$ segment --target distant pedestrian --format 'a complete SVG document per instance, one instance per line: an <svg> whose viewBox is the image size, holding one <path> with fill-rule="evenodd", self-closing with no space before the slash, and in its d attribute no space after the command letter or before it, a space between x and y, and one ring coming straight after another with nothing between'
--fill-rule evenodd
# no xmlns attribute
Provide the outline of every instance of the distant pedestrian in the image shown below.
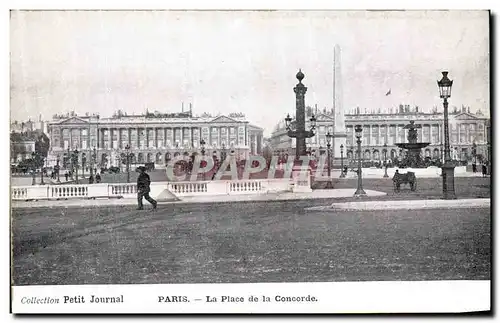
<svg viewBox="0 0 500 323"><path fill-rule="evenodd" d="M89 184L93 184L94 183L94 179L93 175L90 175L89 180Z"/></svg>
<svg viewBox="0 0 500 323"><path fill-rule="evenodd" d="M157 201L150 197L149 192L150 194L150 185L151 181L149 176L146 172L146 168L142 166L141 166L137 168L140 173L137 180L137 188L138 210L142 210L143 208L143 197L150 203L152 204L154 210L157 206Z"/></svg>
<svg viewBox="0 0 500 323"><path fill-rule="evenodd" d="M68 181L68 179L69 175L67 171L65 173L65 180Z"/></svg>
<svg viewBox="0 0 500 323"><path fill-rule="evenodd" d="M477 171L477 167L476 163L473 163L472 166L473 173L476 173Z"/></svg>
<svg viewBox="0 0 500 323"><path fill-rule="evenodd" d="M487 174L487 168L486 163L483 163L482 166L482 174L484 178Z"/></svg>
<svg viewBox="0 0 500 323"><path fill-rule="evenodd" d="M101 177L99 173L97 173L95 177L96 183L100 183L101 181Z"/></svg>

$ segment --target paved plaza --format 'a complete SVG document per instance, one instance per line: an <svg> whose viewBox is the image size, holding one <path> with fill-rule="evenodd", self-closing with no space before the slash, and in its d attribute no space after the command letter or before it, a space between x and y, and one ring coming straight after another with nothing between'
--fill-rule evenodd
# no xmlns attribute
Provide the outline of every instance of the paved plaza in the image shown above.
<svg viewBox="0 0 500 323"><path fill-rule="evenodd" d="M75 208L48 208L12 209L13 257L13 279L15 285L42 284L115 284L138 283L183 283L315 281L421 280L490 279L490 208L377 211L355 211L321 212L305 211L307 207L324 205L325 201L264 202L250 202L235 204L207 204L163 205L156 211L136 211L134 206Z"/></svg>

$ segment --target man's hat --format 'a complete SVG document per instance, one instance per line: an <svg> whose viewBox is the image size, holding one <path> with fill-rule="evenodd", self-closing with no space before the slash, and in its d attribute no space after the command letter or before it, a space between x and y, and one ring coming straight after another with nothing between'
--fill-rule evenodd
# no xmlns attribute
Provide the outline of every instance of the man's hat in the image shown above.
<svg viewBox="0 0 500 323"><path fill-rule="evenodd" d="M137 171L146 171L146 167L142 166L138 166L137 169Z"/></svg>

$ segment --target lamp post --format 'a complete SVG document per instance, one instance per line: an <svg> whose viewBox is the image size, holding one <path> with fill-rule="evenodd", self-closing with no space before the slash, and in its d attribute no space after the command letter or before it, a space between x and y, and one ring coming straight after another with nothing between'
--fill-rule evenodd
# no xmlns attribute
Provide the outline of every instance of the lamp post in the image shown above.
<svg viewBox="0 0 500 323"><path fill-rule="evenodd" d="M71 153L69 146L67 149L67 153L68 159L70 163L70 170L71 178L75 178L73 177L74 167L74 159L72 151Z"/></svg>
<svg viewBox="0 0 500 323"><path fill-rule="evenodd" d="M301 156L305 156L307 154L306 147L306 138L310 138L314 136L314 130L316 126L316 119L314 115L309 119L311 123L309 132L305 128L305 101L304 97L307 89L301 82L304 78L304 74L300 71L296 74L296 78L300 81L294 88L294 91L296 95L296 111L295 130L291 130L291 125L292 119L288 113L285 119L287 134L290 138L296 138L295 161L296 163L299 162Z"/></svg>
<svg viewBox="0 0 500 323"><path fill-rule="evenodd" d="M85 175L86 161L86 157L84 153L82 153L82 179L85 179Z"/></svg>
<svg viewBox="0 0 500 323"><path fill-rule="evenodd" d="M205 147L206 141L205 143L204 139L201 139L200 143L201 149L202 159L204 162L205 151ZM202 174L202 177L204 181L205 179L205 170Z"/></svg>
<svg viewBox="0 0 500 323"><path fill-rule="evenodd" d="M333 136L329 131L326 135L327 149L327 171L328 179L326 187L326 189L333 189L333 186L331 180L331 141L333 137Z"/></svg>
<svg viewBox="0 0 500 323"><path fill-rule="evenodd" d="M387 171L388 166L387 163L387 143L384 143L384 147L383 151L384 155L384 161L383 165L385 170L383 178L387 178L389 177Z"/></svg>
<svg viewBox="0 0 500 323"><path fill-rule="evenodd" d="M221 164L225 162L223 161L225 161L227 156L226 151L225 143L222 143L221 158Z"/></svg>
<svg viewBox="0 0 500 323"><path fill-rule="evenodd" d="M343 160L344 148L343 144L340 145L341 159L341 171L340 178L345 178L344 167Z"/></svg>
<svg viewBox="0 0 500 323"><path fill-rule="evenodd" d="M36 154L37 158L37 162L38 160L41 168L41 180L40 185L45 185L44 180L44 174L43 176L44 170L44 157L38 153Z"/></svg>
<svg viewBox="0 0 500 323"><path fill-rule="evenodd" d="M444 99L443 100L444 114L444 121L445 157L445 161L442 167L443 189L443 199L455 199L454 178L454 164L451 160L450 153L449 130L448 113L448 99L451 95L451 90L453 81L448 78L448 72L443 70L442 75L442 79L437 82L440 94L440 98Z"/></svg>
<svg viewBox="0 0 500 323"><path fill-rule="evenodd" d="M96 147L94 146L91 158L91 176L93 172L93 170L96 166L97 156ZM97 171L96 174L94 175L97 175Z"/></svg>
<svg viewBox="0 0 500 323"><path fill-rule="evenodd" d="M128 144L126 144L125 148L126 154L125 156L127 176L127 183L130 183L130 145Z"/></svg>
<svg viewBox="0 0 500 323"><path fill-rule="evenodd" d="M353 164L354 166L355 160L355 154L354 147L352 144L350 147L351 155L351 159L350 164L352 169Z"/></svg>
<svg viewBox="0 0 500 323"><path fill-rule="evenodd" d="M79 152L77 148L75 148L74 152L73 150L72 162L73 160L73 165L75 173L75 183L78 184L78 164Z"/></svg>
<svg viewBox="0 0 500 323"><path fill-rule="evenodd" d="M359 197L366 196L366 192L363 190L362 183L362 172L361 151L361 144L362 128L360 125L356 125L355 130L357 140L358 152L358 184L357 189L354 195L355 197Z"/></svg>
<svg viewBox="0 0 500 323"><path fill-rule="evenodd" d="M36 185L36 158L36 153L34 152L32 152L31 157L31 163L33 175L32 178L32 185Z"/></svg>
<svg viewBox="0 0 500 323"><path fill-rule="evenodd" d="M473 170L474 174L476 172L477 158L477 146L475 142L473 142L472 147L473 163Z"/></svg>
<svg viewBox="0 0 500 323"><path fill-rule="evenodd" d="M57 183L60 183L60 155L57 155L57 161L56 159L57 165L56 164L57 169Z"/></svg>

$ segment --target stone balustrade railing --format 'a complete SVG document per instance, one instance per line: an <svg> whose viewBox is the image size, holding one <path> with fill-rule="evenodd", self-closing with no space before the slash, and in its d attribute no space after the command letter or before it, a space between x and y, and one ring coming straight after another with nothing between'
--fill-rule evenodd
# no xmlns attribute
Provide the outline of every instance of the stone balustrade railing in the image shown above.
<svg viewBox="0 0 500 323"><path fill-rule="evenodd" d="M185 182L152 182L150 195L154 198L163 196L166 191L168 196L182 197L220 195L249 194L259 194L273 192L291 191L293 182L287 179L259 179L255 180L215 181ZM135 183L102 183L98 184L84 184L28 186L11 187L11 200L24 201L50 199L58 200L71 199L120 198L136 198L137 194L137 187Z"/></svg>

